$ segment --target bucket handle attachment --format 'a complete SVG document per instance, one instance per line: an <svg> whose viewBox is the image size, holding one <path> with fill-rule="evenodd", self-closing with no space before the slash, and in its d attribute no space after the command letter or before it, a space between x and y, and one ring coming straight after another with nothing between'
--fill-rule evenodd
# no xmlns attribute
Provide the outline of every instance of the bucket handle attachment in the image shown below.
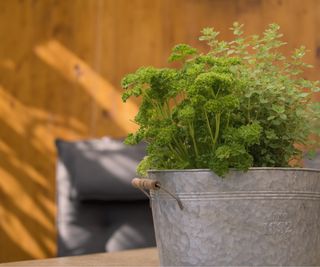
<svg viewBox="0 0 320 267"><path fill-rule="evenodd" d="M183 206L181 200L176 196L162 186L161 186L160 182L153 180L149 179L135 178L132 181L133 188L134 187L140 189L144 194L148 196L149 199L152 199L151 198L150 194L145 190L162 190L168 194L177 201L178 204L180 209L183 210Z"/></svg>

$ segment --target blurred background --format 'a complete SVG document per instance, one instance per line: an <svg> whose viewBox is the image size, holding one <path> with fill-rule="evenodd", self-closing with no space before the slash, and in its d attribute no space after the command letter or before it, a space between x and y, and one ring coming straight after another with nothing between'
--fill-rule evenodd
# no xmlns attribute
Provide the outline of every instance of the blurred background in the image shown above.
<svg viewBox="0 0 320 267"><path fill-rule="evenodd" d="M123 105L121 99L120 79L126 74L144 65L167 66L167 58L173 45L180 43L188 43L202 49L206 48L197 41L201 29L210 26L221 32L220 38L231 39L229 28L235 20L244 23L246 34L259 33L269 24L274 22L279 24L288 44L285 49L285 54L303 44L310 50L305 59L316 67L304 74L307 78L320 79L320 0L111 0L0 0L0 262L39 258L54 257L56 253L56 184L55 180L56 152L54 141L57 137L69 140L75 140L107 136L122 138L136 127L131 121L138 108L138 101Z"/></svg>

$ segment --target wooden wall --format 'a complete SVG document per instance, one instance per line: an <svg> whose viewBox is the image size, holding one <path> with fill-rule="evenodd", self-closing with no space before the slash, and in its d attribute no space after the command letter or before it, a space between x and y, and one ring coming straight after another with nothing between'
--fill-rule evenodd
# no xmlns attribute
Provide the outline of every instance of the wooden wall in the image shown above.
<svg viewBox="0 0 320 267"><path fill-rule="evenodd" d="M167 66L166 59L172 46L177 43L186 42L200 47L197 38L201 29L206 26L213 26L222 32L221 38L230 38L229 27L236 20L246 24L246 28L249 33L258 33L268 24L272 22L279 23L289 44L288 51L303 43L311 50L306 59L317 67L306 76L319 79L320 53L320 0L113 0L0 0L0 262L36 258L51 257L55 255L55 165L56 155L54 145L54 138L76 139L95 137L106 135L117 137L123 136L135 127L129 120L137 110L137 103L133 102L125 106L121 105L119 83L122 76L142 65Z"/></svg>

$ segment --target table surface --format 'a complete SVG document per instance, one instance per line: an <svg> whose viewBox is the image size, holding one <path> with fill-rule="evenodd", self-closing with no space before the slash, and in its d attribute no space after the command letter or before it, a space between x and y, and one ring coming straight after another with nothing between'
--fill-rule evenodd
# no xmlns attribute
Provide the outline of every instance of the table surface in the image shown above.
<svg viewBox="0 0 320 267"><path fill-rule="evenodd" d="M66 257L35 260L15 262L6 263L0 264L1 267L10 266L33 266L37 267L48 266L56 266L58 267L63 266L67 267L86 266L90 267L91 266L159 266L158 252L156 248L148 248L146 249L140 249L123 251L119 252L105 253L94 254L78 256Z"/></svg>

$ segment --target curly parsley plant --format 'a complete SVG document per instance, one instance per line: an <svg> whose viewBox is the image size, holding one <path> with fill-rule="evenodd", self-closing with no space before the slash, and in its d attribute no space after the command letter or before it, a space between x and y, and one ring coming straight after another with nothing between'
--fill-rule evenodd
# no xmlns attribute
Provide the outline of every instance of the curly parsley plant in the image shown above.
<svg viewBox="0 0 320 267"><path fill-rule="evenodd" d="M242 26L235 22L231 29L236 37L231 42L217 41L218 32L211 28L204 28L200 40L208 43L210 49L208 53L201 53L189 45L181 44L174 47L169 61L181 61L181 68L165 68L143 67L123 78L122 85L126 90L123 95L124 102L131 97L142 97L142 103L134 121L140 126L137 132L129 135L126 140L126 144L136 144L142 141L147 142L147 155L138 166L138 172L145 176L147 169L176 169L209 168L220 176L224 176L230 168L244 171L253 166L286 167L290 159L301 156L302 151L297 148L297 144L305 145L310 139L310 134L319 134L320 109L319 104L311 101L312 93L318 91L318 81L310 81L300 77L304 67L312 67L301 61L305 53L304 47L295 50L290 57L286 57L277 49L286 44L281 39L278 25L272 24L264 31L263 35L243 36Z"/></svg>

